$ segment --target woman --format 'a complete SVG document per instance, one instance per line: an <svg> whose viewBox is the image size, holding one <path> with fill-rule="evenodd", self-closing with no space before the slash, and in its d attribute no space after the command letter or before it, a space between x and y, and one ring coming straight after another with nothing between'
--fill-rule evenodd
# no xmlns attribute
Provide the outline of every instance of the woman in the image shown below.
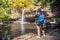
<svg viewBox="0 0 60 40"><path fill-rule="evenodd" d="M34 17L37 17L37 21L36 19L37 24L36 25L37 29L38 37L41 37L41 34L43 34L44 37L45 35L44 26L43 26L45 18L45 16L43 12L42 13L41 9L38 9L38 14ZM43 33L41 33L41 32L42 32Z"/></svg>

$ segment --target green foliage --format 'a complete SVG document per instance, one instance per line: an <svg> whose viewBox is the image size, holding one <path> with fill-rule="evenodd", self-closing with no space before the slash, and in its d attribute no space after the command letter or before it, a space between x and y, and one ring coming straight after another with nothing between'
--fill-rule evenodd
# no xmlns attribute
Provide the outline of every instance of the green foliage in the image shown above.
<svg viewBox="0 0 60 40"><path fill-rule="evenodd" d="M30 6L33 2L29 0L9 0L8 3L10 6L11 4L13 8L24 8Z"/></svg>
<svg viewBox="0 0 60 40"><path fill-rule="evenodd" d="M10 18L10 14L5 14L1 13L0 18L1 21L8 21L12 18Z"/></svg>
<svg viewBox="0 0 60 40"><path fill-rule="evenodd" d="M2 16L2 21L8 21L12 18L10 18L10 14L5 14L3 18Z"/></svg>
<svg viewBox="0 0 60 40"><path fill-rule="evenodd" d="M48 3L49 5L55 2L55 0L34 0L35 4L40 5L38 6L43 6L43 7L47 6Z"/></svg>
<svg viewBox="0 0 60 40"><path fill-rule="evenodd" d="M8 0L0 0L0 20L3 21L8 21L12 18L10 18L10 14L7 12L12 9L8 9L10 8L8 4Z"/></svg>
<svg viewBox="0 0 60 40"><path fill-rule="evenodd" d="M12 18L10 18L10 14L8 13L5 14L4 10L0 9L0 20L3 21L8 21Z"/></svg>
<svg viewBox="0 0 60 40"><path fill-rule="evenodd" d="M1 32L0 33L2 36L6 36L4 35L10 34L10 26L6 25L1 25L0 28Z"/></svg>
<svg viewBox="0 0 60 40"><path fill-rule="evenodd" d="M7 7L7 4L8 0L0 0L0 7L5 7L3 8Z"/></svg>

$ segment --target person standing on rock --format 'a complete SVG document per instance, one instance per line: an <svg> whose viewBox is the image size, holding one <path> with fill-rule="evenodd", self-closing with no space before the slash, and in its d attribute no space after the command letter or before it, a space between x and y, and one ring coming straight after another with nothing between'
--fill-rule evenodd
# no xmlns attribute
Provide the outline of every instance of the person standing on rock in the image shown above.
<svg viewBox="0 0 60 40"><path fill-rule="evenodd" d="M37 18L36 23L38 24L36 24L38 37L42 37L41 36L42 33L44 37L45 36L44 25L43 27L45 18L44 12L42 12L40 8L37 10L38 14L34 17Z"/></svg>

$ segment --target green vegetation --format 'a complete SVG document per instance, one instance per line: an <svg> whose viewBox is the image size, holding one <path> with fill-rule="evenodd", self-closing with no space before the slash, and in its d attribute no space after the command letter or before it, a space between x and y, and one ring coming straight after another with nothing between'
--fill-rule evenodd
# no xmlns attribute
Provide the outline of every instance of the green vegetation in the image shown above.
<svg viewBox="0 0 60 40"><path fill-rule="evenodd" d="M43 7L47 6L47 3L49 5L55 2L57 0L34 0L35 4L40 5L38 6L43 6Z"/></svg>
<svg viewBox="0 0 60 40"><path fill-rule="evenodd" d="M10 35L10 26L6 25L0 25L0 32L1 30L0 35L5 36L6 35Z"/></svg>
<svg viewBox="0 0 60 40"><path fill-rule="evenodd" d="M10 18L10 14L4 12L4 9L1 9L0 12L0 20L3 21L8 21L12 18Z"/></svg>
<svg viewBox="0 0 60 40"><path fill-rule="evenodd" d="M8 21L10 18L10 14L9 14L7 9L8 3L7 5L8 1L9 0L0 0L0 21Z"/></svg>

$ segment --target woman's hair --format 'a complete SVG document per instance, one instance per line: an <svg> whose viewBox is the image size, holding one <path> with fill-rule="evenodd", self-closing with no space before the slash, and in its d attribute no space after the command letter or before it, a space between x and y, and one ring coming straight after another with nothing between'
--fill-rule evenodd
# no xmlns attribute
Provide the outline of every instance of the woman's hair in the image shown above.
<svg viewBox="0 0 60 40"><path fill-rule="evenodd" d="M37 12L41 12L41 8L39 8L38 7Z"/></svg>

